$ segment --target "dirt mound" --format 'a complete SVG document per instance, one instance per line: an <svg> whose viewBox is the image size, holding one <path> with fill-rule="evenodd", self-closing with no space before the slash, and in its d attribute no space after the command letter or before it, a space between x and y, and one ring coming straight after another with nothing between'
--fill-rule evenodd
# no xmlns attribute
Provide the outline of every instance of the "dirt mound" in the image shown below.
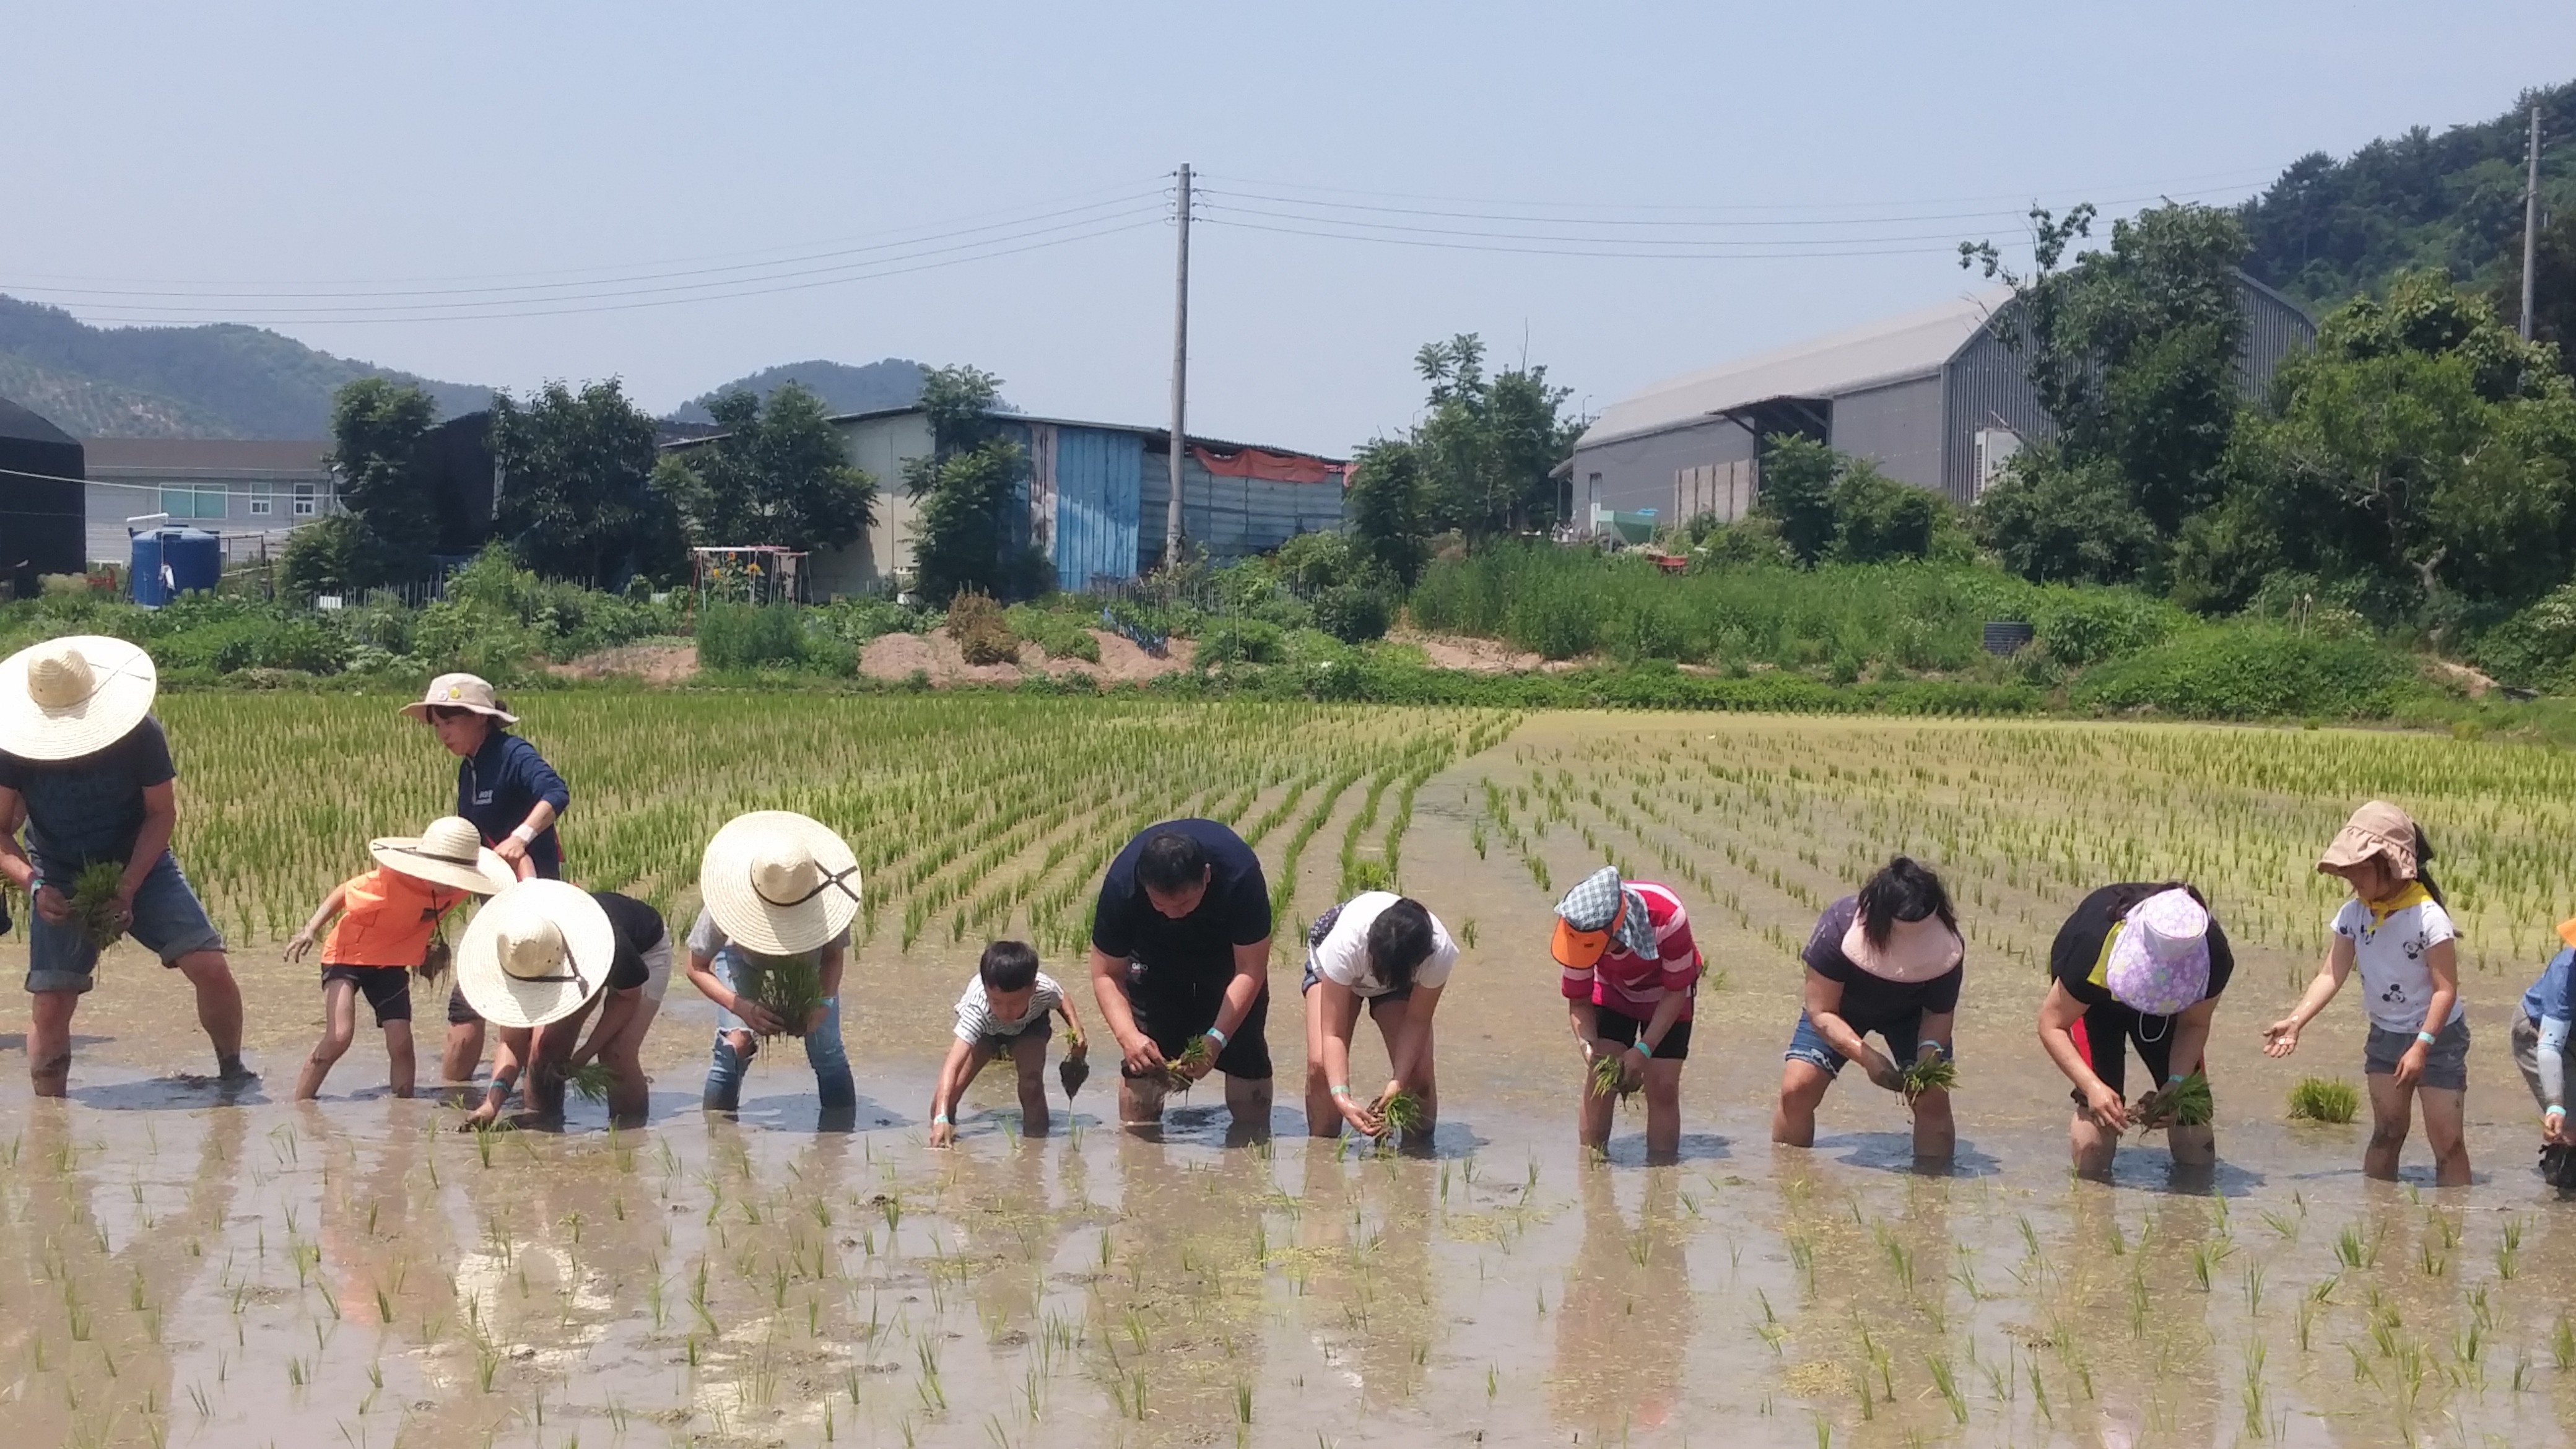
<svg viewBox="0 0 2576 1449"><path fill-rule="evenodd" d="M1106 683L1139 682L1187 669L1194 649L1191 640L1172 640L1165 656L1150 655L1120 635L1098 630L1090 631L1099 648L1100 661L1052 657L1033 644L1022 643L1019 664L967 665L956 641L940 631L925 635L893 633L872 641L860 655L861 673L873 678L895 681L907 680L916 670L926 673L934 687L965 683L1012 683L1034 672L1065 679L1079 674Z"/></svg>
<svg viewBox="0 0 2576 1449"><path fill-rule="evenodd" d="M578 679L598 679L616 676L633 676L650 685L667 685L687 681L698 672L697 650L693 642L653 642L622 646L586 655L567 663L547 665L547 672L558 677Z"/></svg>
<svg viewBox="0 0 2576 1449"><path fill-rule="evenodd" d="M1433 668L1489 674L1537 672L1557 673L1581 667L1585 660L1546 661L1536 652L1519 650L1503 642L1480 637L1432 634L1406 629L1389 633L1389 642L1420 648Z"/></svg>

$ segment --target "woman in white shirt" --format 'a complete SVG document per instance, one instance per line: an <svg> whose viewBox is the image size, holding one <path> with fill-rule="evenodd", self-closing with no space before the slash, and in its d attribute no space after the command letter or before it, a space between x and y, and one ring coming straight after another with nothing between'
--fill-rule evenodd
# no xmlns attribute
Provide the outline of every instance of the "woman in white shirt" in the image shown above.
<svg viewBox="0 0 2576 1449"><path fill-rule="evenodd" d="M2375 1125L2362 1167L2366 1176L2393 1180L2419 1098L2439 1186L2467 1185L2471 1176L2464 1136L2464 1103L2470 1035L2458 989L2455 931L2429 869L2434 853L2421 828L2396 806L2374 800L2357 810L2320 859L2317 870L2342 877L2353 891L2330 922L2333 936L2326 959L2296 1008L2265 1031L2267 1054L2284 1058L2296 1049L2301 1029L2324 1009L2357 966L2362 976L2370 1022L2364 1060Z"/></svg>
<svg viewBox="0 0 2576 1449"><path fill-rule="evenodd" d="M1311 1136L1338 1136L1345 1124L1370 1137L1384 1134L1383 1103L1401 1089L1421 1099L1426 1134L1438 1111L1431 1019L1458 953L1442 924L1418 901L1374 890L1326 911L1308 931L1310 953L1301 983L1307 1018L1307 1113ZM1392 1073L1384 1090L1368 1101L1355 1099L1350 1089L1350 1048L1362 1003L1366 1003L1385 1042Z"/></svg>

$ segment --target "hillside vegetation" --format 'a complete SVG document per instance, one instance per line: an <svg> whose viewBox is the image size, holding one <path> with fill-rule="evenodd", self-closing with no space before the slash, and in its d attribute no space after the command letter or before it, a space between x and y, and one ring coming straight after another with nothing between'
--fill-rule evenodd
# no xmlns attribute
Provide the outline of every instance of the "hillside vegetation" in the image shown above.
<svg viewBox="0 0 2576 1449"><path fill-rule="evenodd" d="M80 436L319 438L327 435L333 395L348 382L373 377L419 386L450 416L489 406L489 388L435 381L318 351L272 331L232 323L181 327L93 327L63 310L0 296L0 392L22 402Z"/></svg>

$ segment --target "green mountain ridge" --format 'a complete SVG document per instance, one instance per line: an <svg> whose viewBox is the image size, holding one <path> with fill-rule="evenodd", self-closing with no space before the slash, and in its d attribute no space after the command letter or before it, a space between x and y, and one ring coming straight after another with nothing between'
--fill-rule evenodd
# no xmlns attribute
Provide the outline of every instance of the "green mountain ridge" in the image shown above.
<svg viewBox="0 0 2576 1449"><path fill-rule="evenodd" d="M910 406L919 400L926 371L922 364L907 359L887 358L860 367L819 358L770 367L719 386L674 410L670 417L673 422L701 425L713 422L707 406L726 393L745 389L766 398L781 387L794 382L815 393L834 414Z"/></svg>

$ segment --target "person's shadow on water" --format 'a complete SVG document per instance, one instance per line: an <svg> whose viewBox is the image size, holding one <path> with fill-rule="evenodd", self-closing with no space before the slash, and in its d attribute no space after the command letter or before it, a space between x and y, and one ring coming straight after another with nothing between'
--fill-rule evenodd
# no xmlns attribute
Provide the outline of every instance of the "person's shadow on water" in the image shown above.
<svg viewBox="0 0 2576 1449"><path fill-rule="evenodd" d="M1819 1139L1816 1152L1839 1151L1834 1160L1848 1166L1884 1172L1967 1178L1990 1176L2002 1170L2000 1160L1963 1141L1956 1144L1949 1158L1918 1159L1913 1153L1913 1137L1909 1131L1842 1133Z"/></svg>
<svg viewBox="0 0 2576 1449"><path fill-rule="evenodd" d="M1614 1137L1602 1153L1603 1160L1621 1166L1650 1166L1727 1160L1732 1156L1731 1139L1714 1133L1684 1133L1679 1137L1675 1151L1667 1156L1648 1152L1644 1133L1639 1133L1624 1137Z"/></svg>

